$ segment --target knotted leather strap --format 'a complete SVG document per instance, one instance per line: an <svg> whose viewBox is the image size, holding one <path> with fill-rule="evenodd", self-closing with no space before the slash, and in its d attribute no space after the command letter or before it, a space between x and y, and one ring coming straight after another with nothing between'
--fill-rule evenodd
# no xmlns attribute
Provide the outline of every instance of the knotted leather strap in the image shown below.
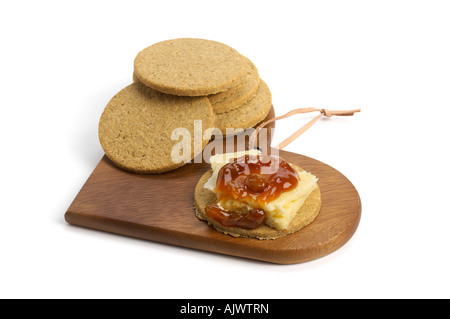
<svg viewBox="0 0 450 319"><path fill-rule="evenodd" d="M295 109L281 116L276 117L269 120L260 124L252 134L250 138L250 149L254 148L257 136L260 129L264 127L268 124L278 120L284 119L297 114L301 114L313 112L320 112L320 114L318 115L309 122L294 133L274 148L282 149L292 142L306 131L323 116L329 117L336 116L353 116L355 112L360 112L360 109L353 110L337 111L331 111L326 109L308 108L298 108L300 109Z"/></svg>

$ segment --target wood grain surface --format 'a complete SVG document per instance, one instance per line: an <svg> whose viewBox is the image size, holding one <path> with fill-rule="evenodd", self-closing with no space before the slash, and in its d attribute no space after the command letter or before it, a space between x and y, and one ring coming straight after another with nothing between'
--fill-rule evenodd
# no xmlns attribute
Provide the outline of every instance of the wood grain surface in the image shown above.
<svg viewBox="0 0 450 319"><path fill-rule="evenodd" d="M280 156L286 160L299 166L317 176L322 196L322 208L316 219L309 225L295 233L275 240L262 240L232 237L218 232L195 216L194 207L194 190L199 178L211 167L206 163L190 163L178 169L158 175L141 175L125 171L115 166L106 156L102 159L76 197L65 214L66 221L71 224L104 231L173 245L282 264L300 263L321 257L334 251L346 243L356 231L361 216L361 203L357 190L347 178L330 166L308 157L280 150Z"/></svg>

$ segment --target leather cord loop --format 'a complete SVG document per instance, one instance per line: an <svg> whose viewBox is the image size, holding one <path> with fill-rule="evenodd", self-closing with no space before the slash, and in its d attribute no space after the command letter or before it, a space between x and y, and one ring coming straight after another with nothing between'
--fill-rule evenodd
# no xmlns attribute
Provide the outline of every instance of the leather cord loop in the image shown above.
<svg viewBox="0 0 450 319"><path fill-rule="evenodd" d="M353 116L355 112L360 112L360 109L339 111L331 111L326 109L308 108L298 108L300 109L295 109L281 116L276 117L260 124L255 130L252 134L250 138L250 149L254 148L257 136L261 128L275 121L287 118L297 114L302 114L314 112L320 112L320 114L314 118L282 142L275 148L282 149L292 142L306 131L323 116L330 118L334 116Z"/></svg>

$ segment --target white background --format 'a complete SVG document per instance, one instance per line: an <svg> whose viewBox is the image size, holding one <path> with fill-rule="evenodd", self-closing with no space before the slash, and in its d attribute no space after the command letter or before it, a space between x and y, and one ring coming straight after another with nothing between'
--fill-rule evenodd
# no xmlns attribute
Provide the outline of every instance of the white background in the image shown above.
<svg viewBox="0 0 450 319"><path fill-rule="evenodd" d="M450 93L450 2L442 1L96 1L44 1L0 2L0 127L1 145L0 168L0 297L5 298L449 298L450 270L449 147ZM102 110L115 93L131 82L134 58L139 51L155 42L178 37L199 37L227 43L251 59L272 91L277 115L299 107L342 109L362 108L362 112L351 118L323 119L286 149L317 159L334 167L350 179L359 191L363 206L361 224L352 239L342 248L328 256L304 264L277 265L176 247L99 232L69 225L64 220L64 213L103 155L97 136L97 126ZM279 142L316 114L295 117L278 123L274 142Z"/></svg>

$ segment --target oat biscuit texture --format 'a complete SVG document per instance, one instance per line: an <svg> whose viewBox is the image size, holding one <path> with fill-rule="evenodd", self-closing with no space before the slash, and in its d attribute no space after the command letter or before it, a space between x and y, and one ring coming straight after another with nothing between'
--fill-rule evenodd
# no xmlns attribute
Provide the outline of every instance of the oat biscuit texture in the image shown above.
<svg viewBox="0 0 450 319"><path fill-rule="evenodd" d="M185 96L204 96L225 91L239 83L244 75L246 68L245 61L236 50L222 43L210 40L189 38L179 38L160 42L150 46L139 52L134 61L134 71L137 78L146 85L156 90L169 94Z"/></svg>
<svg viewBox="0 0 450 319"><path fill-rule="evenodd" d="M226 128L241 128L245 130L254 126L265 119L271 108L272 104L272 98L270 90L265 82L261 79L260 85L256 94L255 97L240 107L226 113L216 114L216 119L215 126L221 130L223 134L226 134Z"/></svg>
<svg viewBox="0 0 450 319"><path fill-rule="evenodd" d="M243 105L250 100L255 96L258 90L260 82L260 79L258 71L255 65L247 58L243 57L244 61L245 59L246 68L244 76L240 82L236 85L224 92L208 96L212 105L214 112L217 114L228 112L239 107Z"/></svg>
<svg viewBox="0 0 450 319"><path fill-rule="evenodd" d="M205 97L182 97L164 94L147 87L138 81L123 89L112 98L105 108L99 122L99 136L100 142L107 156L118 166L130 171L140 173L162 173L180 167L186 163L175 163L172 159L172 149L181 139L172 141L172 132L177 128L186 128L191 136L191 158L195 157L194 136L194 120L202 120L202 131L214 125L214 114L209 100ZM207 141L202 140L202 147L206 147Z"/></svg>

